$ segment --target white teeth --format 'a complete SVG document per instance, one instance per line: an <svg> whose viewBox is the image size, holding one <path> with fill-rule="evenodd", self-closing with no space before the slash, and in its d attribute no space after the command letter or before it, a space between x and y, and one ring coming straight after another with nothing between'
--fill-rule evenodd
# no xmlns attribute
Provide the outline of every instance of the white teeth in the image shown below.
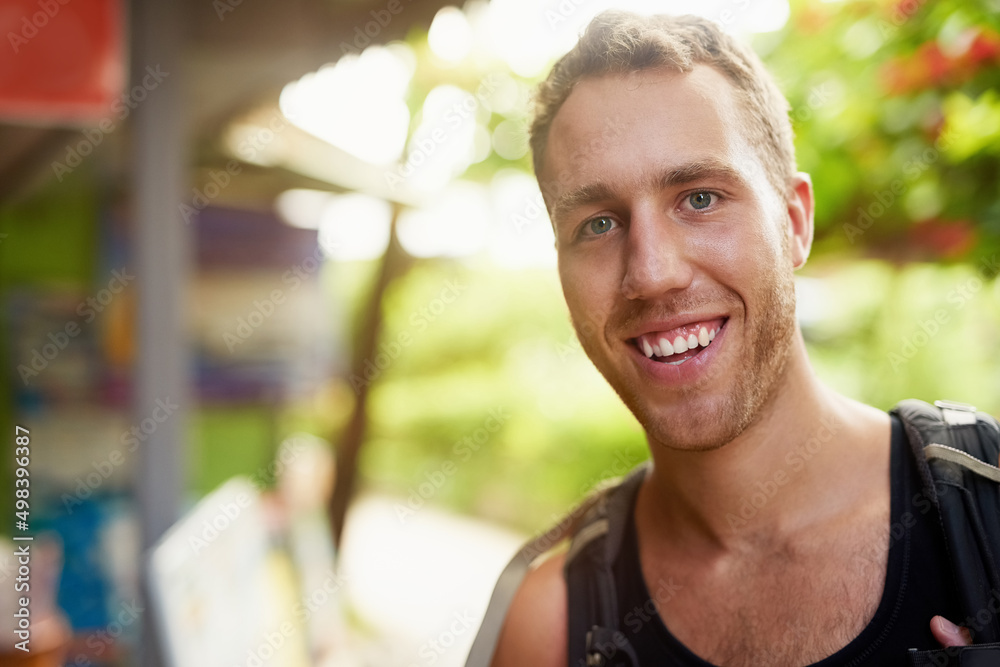
<svg viewBox="0 0 1000 667"><path fill-rule="evenodd" d="M666 338L662 338L658 341L662 352L662 356L669 356L674 354L674 349L670 342Z"/></svg>
<svg viewBox="0 0 1000 667"><path fill-rule="evenodd" d="M707 347L715 338L720 329L701 326L696 333L691 333L686 337L678 335L672 343L664 336L654 343L644 335L638 338L638 347L648 358L657 357L668 357L695 349ZM663 361L675 365L684 361Z"/></svg>

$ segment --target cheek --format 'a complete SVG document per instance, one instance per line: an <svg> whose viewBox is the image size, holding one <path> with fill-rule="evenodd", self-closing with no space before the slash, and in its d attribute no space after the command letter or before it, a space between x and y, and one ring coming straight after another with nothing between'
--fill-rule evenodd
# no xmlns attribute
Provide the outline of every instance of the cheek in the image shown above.
<svg viewBox="0 0 1000 667"><path fill-rule="evenodd" d="M558 262L558 270L564 296L575 326L582 333L590 333L603 331L606 315L613 305L620 286L615 283L614 272L607 267L596 267L593 263L581 261L579 257L569 259L560 255Z"/></svg>
<svg viewBox="0 0 1000 667"><path fill-rule="evenodd" d="M712 264L719 276L744 282L756 282L754 277L772 272L783 260L783 243L777 226L764 218L748 216L738 224L730 225L720 230L718 234L700 240L699 254Z"/></svg>
<svg viewBox="0 0 1000 667"><path fill-rule="evenodd" d="M570 311L571 316L576 319L581 311L586 309L588 295L594 296L586 280L591 276L586 272L582 272L575 266L560 258L558 265L561 284L566 303Z"/></svg>
<svg viewBox="0 0 1000 667"><path fill-rule="evenodd" d="M760 241L740 230L729 227L723 227L716 233L699 238L691 246L691 256L696 258L701 269L715 281L738 291L753 277L755 266L759 268L761 250Z"/></svg>

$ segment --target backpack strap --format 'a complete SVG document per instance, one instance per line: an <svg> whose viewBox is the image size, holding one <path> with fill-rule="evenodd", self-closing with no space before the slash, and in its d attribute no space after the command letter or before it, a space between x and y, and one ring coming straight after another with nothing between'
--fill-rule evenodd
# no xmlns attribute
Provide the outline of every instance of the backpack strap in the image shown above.
<svg viewBox="0 0 1000 667"><path fill-rule="evenodd" d="M570 667L610 667L614 665L626 665L638 667L639 661L629 641L619 628L618 601L613 572L613 565L619 553L639 488L649 469L649 463L644 463L637 467L616 487L591 508L585 517L580 530L575 534L565 561L564 570L567 583L568 609L568 654Z"/></svg>
<svg viewBox="0 0 1000 667"><path fill-rule="evenodd" d="M962 664L979 659L988 651L993 664L1000 664L1000 575L995 557L1000 546L1000 470L996 466L1000 453L1000 426L994 418L968 405L946 401L937 401L934 406L911 398L901 402L890 412L901 420L914 453L923 482L924 492L935 507L951 564L953 583L967 618L951 620L971 628L977 645L975 652L965 649L937 651L911 651L911 664ZM927 662L943 659L948 662Z"/></svg>
<svg viewBox="0 0 1000 667"><path fill-rule="evenodd" d="M490 667L507 613L515 595L528 571L546 553L567 538L584 532L595 537L598 530L588 524L594 507L603 502L606 496L616 489L616 480L612 480L597 488L574 509L548 531L528 541L510 561L498 578L485 615L466 661L466 667Z"/></svg>

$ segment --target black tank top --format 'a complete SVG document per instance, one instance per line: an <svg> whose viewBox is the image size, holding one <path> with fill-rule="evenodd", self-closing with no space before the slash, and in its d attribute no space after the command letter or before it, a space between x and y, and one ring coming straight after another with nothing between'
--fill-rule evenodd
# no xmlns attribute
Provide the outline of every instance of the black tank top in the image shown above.
<svg viewBox="0 0 1000 667"><path fill-rule="evenodd" d="M891 523L887 575L881 600L874 617L858 636L836 653L816 663L814 667L874 665L881 667L909 666L908 648L924 650L940 648L930 632L929 619L938 614L960 623L958 602L950 586L951 576L943 539L932 506L923 494L918 471L899 419L892 417L890 466L891 470ZM631 642L643 666L714 667L697 656L672 635L655 611L641 570L633 511L619 555L613 567L620 613L619 626ZM660 601L671 594L661 581L656 594Z"/></svg>

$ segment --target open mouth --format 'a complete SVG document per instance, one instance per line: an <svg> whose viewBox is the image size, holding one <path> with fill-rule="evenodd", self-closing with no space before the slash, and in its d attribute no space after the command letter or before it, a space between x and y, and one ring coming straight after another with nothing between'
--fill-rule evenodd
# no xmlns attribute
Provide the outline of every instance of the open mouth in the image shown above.
<svg viewBox="0 0 1000 667"><path fill-rule="evenodd" d="M640 352L653 361L673 365L680 365L698 355L706 348L710 346L729 318L718 318L711 320L692 323L666 331L656 331L643 334L630 340Z"/></svg>

